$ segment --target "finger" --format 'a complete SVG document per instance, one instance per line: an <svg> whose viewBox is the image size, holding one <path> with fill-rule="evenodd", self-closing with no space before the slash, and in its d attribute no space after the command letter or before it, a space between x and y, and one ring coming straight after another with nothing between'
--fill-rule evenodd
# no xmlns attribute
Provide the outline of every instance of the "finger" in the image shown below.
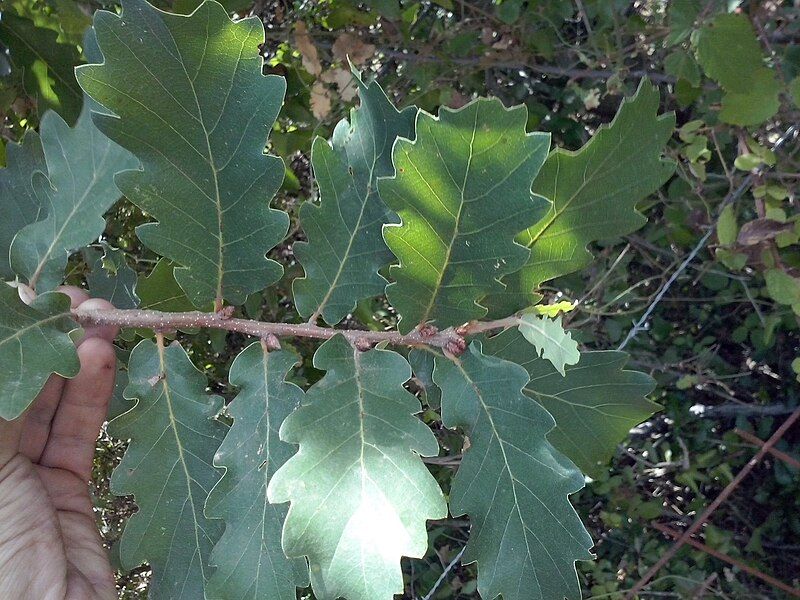
<svg viewBox="0 0 800 600"><path fill-rule="evenodd" d="M86 291L76 286L59 286L55 291L65 294L70 298L72 309L76 308L81 304L90 298Z"/></svg>
<svg viewBox="0 0 800 600"><path fill-rule="evenodd" d="M85 327L85 333L84 340L93 337L97 337L113 342L119 331L119 327L112 325L94 326ZM91 310L104 310L113 309L114 307L109 301L97 298L92 298L82 302L79 306L80 309Z"/></svg>
<svg viewBox="0 0 800 600"><path fill-rule="evenodd" d="M105 420L108 404L114 388L116 360L113 345L105 339L94 337L86 340L77 350L82 365L79 374L66 382L58 409L52 422L48 439L39 462L43 466L66 469L84 480L89 480L96 440L102 424Z"/></svg>
<svg viewBox="0 0 800 600"><path fill-rule="evenodd" d="M21 435L18 448L21 453L35 463L39 460L48 438L52 419L60 400L65 383L65 379L56 375L51 375L31 406L21 418Z"/></svg>
<svg viewBox="0 0 800 600"><path fill-rule="evenodd" d="M21 417L10 422L0 418L0 470L4 466L18 453L20 444L20 438L22 430L23 418Z"/></svg>

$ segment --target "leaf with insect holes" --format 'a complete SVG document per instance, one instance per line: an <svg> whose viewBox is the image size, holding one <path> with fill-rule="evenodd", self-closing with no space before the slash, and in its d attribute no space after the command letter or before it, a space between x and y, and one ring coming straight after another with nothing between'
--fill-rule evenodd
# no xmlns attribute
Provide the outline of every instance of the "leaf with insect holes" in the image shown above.
<svg viewBox="0 0 800 600"><path fill-rule="evenodd" d="M568 495L582 488L585 480L579 470L549 443L546 436L555 424L548 412L521 392L530 378L521 366L483 353L477 341L459 358L436 357L434 380L442 391L442 418L446 427L462 427L471 443L452 482L449 507L453 516L468 514L472 527L464 558L465 562L478 562L478 592L485 599L493 599L502 594L504 600L524 600L579 599L581 595L574 563L578 560L590 560L592 541L568 499Z"/></svg>
<svg viewBox="0 0 800 600"><path fill-rule="evenodd" d="M577 342L572 339L571 334L563 329L561 315L554 319L529 313L519 317L519 331L528 342L534 346L539 356L551 362L562 376L565 372L565 365L575 365L580 358Z"/></svg>
<svg viewBox="0 0 800 600"><path fill-rule="evenodd" d="M442 108L437 118L423 111L418 114L415 142L399 139L394 148L395 177L379 179L380 197L401 216L402 224L384 226L384 239L401 264L390 267L390 275L395 281L387 287L387 297L400 316L398 327L405 334L421 323L431 322L441 329L483 317L487 311L478 302L482 297L502 289L500 277L521 267L528 258L530 251L514 241L515 236L541 218L546 201L531 194L530 187L546 156L550 141L549 133L526 133L527 112L524 106L506 109L498 99L478 99L457 110Z"/></svg>
<svg viewBox="0 0 800 600"><path fill-rule="evenodd" d="M210 554L223 529L222 521L205 518L203 507L208 493L219 480L220 472L212 465L213 457L224 438L227 427L213 418L222 407L222 398L206 395L207 380L193 365L183 349L176 343L164 348L144 339L132 351L129 363L129 382L123 396L135 404L110 422L109 431L112 436L130 441L122 460L112 474L111 489L115 495L133 495L138 509L126 524L119 548L122 567L129 570L147 562L153 571L149 594L151 598L177 600L204 597L204 587L211 575Z"/></svg>
<svg viewBox="0 0 800 600"><path fill-rule="evenodd" d="M654 192L670 178L675 169L675 162L661 157L674 128L675 118L673 113L658 115L659 90L647 80L643 80L634 96L623 101L615 118L609 125L600 127L592 138L579 151L552 150L533 185L533 190L550 201L545 217L518 236L517 241L532 250L522 269L502 279L507 288L483 300L493 317L504 317L535 303L537 290L543 282L584 268L593 258L587 247L589 243L630 233L644 225L646 219L636 208L637 203Z"/></svg>
<svg viewBox="0 0 800 600"><path fill-rule="evenodd" d="M280 440L278 430L283 421L300 402L304 393L295 385L284 380L286 375L298 359L287 351L267 351L261 343L252 343L236 357L230 371L230 382L241 391L227 408L234 421L215 457L215 465L225 469L225 474L209 495L205 510L207 517L224 520L226 530L213 550L210 561L216 569L206 589L206 599L296 600L296 588L307 585L308 571L304 561L286 559L281 546L281 533L286 513L286 506L270 504L267 499L267 485L274 473L295 451L294 447Z"/></svg>
<svg viewBox="0 0 800 600"><path fill-rule="evenodd" d="M129 199L158 221L137 227L137 235L149 248L181 265L174 271L177 281L197 308L222 299L237 304L281 278L282 267L265 256L287 233L289 219L285 212L271 209L268 203L280 186L285 171L281 159L264 154L264 145L280 108L285 89L284 78L263 75L259 45L264 42L264 27L256 16L233 23L220 4L208 0L187 17L165 13L140 0L122 0L122 15L98 10L93 23L105 63L80 66L77 77L85 91L117 116L95 115L95 122L104 133L131 151L142 162L142 170L120 172L115 181Z"/></svg>
<svg viewBox="0 0 800 600"><path fill-rule="evenodd" d="M611 351L583 352L577 364L567 366L563 375L557 371L549 361L539 357L537 352L518 331L508 330L498 335L483 340L483 352L516 363L527 369L530 379L522 391L544 407L555 418L556 426L548 435L550 442L580 467L583 472L596 478L606 473L608 463L631 429L661 409L659 405L650 401L645 397L654 389L655 381L645 373L623 369L629 356L622 352Z"/></svg>
<svg viewBox="0 0 800 600"><path fill-rule="evenodd" d="M328 324L336 324L354 309L359 300L382 294L387 282L377 271L393 259L382 237L382 225L397 220L379 198L376 182L378 177L390 175L394 172L391 155L396 138L413 138L416 107L410 107L398 112L377 83L364 84L354 69L353 76L358 84L361 106L351 112L350 122L343 120L336 127L330 144L320 138L315 139L312 150L312 164L316 180L320 188L320 205L305 202L300 208L300 220L309 241L294 243L294 252L305 271L305 277L294 279L293 288L297 310L302 316L321 315Z"/></svg>
<svg viewBox="0 0 800 600"><path fill-rule="evenodd" d="M69 255L96 240L106 228L103 213L115 203L121 195L114 182L114 176L118 171L135 167L137 162L131 154L104 136L93 124L91 112L97 107L88 99L75 125L71 129L57 113L48 112L42 119L39 131L47 172L36 171L31 174L32 184L41 203L40 219L23 227L15 236L10 246L10 259L13 270L39 292L52 290L64 281L64 272Z"/></svg>
<svg viewBox="0 0 800 600"><path fill-rule="evenodd" d="M0 371L0 418L8 420L17 418L37 396L51 374L56 373L65 377L72 377L78 374L79 362L75 347L67 333L76 327L69 317L70 301L66 295L54 292L39 295L29 307L20 298L17 289L0 282L0 363L3 367Z"/></svg>
<svg viewBox="0 0 800 600"><path fill-rule="evenodd" d="M439 446L433 434L414 414L420 410L419 401L402 386L412 375L406 359L394 352L378 349L362 352L354 348L339 334L322 345L314 355L314 366L327 374L309 389L301 406L281 425L281 439L299 445L299 451L276 472L268 486L270 502L291 502L283 533L283 549L289 557L308 556L313 591L318 600L334 600L342 596L350 600L390 600L404 589L400 557L423 557L427 547L426 520L443 518L448 512L439 486L419 457L437 455Z"/></svg>

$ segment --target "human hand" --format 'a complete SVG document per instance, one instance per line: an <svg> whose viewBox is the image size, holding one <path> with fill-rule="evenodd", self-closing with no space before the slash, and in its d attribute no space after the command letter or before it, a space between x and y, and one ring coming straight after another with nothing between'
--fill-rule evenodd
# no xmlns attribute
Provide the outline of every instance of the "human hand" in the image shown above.
<svg viewBox="0 0 800 600"><path fill-rule="evenodd" d="M77 346L81 367L78 376L69 380L53 375L30 408L19 418L10 422L0 419L0 598L19 600L110 600L117 597L112 570L96 525L87 483L90 478L97 435L106 416L107 407L114 388L115 355L112 343L117 331L114 327L86 328L86 335ZM58 289L71 297L72 307L98 309L113 308L106 300L90 299L84 291L72 286Z"/></svg>

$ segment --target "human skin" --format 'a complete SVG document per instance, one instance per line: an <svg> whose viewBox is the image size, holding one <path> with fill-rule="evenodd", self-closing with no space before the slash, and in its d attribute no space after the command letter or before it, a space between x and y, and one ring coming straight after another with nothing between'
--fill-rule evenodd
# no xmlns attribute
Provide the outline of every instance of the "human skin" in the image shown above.
<svg viewBox="0 0 800 600"><path fill-rule="evenodd" d="M81 366L79 375L69 380L56 376L50 378L33 404L22 416L11 422L0 419L0 598L19 600L111 600L117 598L112 570L97 528L88 488L96 441L114 388L115 356L112 342L117 332L116 327L87 328L77 348ZM72 307L99 309L114 308L107 301L89 298L80 288L64 287L59 290L71 298Z"/></svg>

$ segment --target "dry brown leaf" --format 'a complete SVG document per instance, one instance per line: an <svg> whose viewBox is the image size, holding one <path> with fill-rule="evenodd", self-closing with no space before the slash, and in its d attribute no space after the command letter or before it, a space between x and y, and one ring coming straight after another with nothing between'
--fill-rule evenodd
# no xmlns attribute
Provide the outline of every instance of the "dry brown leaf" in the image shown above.
<svg viewBox="0 0 800 600"><path fill-rule="evenodd" d="M310 94L310 104L313 115L318 119L322 120L330 114L331 110L331 99L329 91L322 81L317 81L312 86Z"/></svg>
<svg viewBox="0 0 800 600"><path fill-rule="evenodd" d="M327 83L335 85L339 92L340 97L344 102L348 102L355 98L356 94L356 88L353 81L353 76L348 70L341 68L335 68L329 70L322 74L321 80Z"/></svg>
<svg viewBox="0 0 800 600"><path fill-rule="evenodd" d="M343 33L337 38L332 47L332 52L335 59L344 62L349 58L352 63L357 66L361 65L374 55L376 49L374 45L368 43L364 43L361 39L354 35L349 33Z"/></svg>
<svg viewBox="0 0 800 600"><path fill-rule="evenodd" d="M322 73L322 65L319 59L318 52L309 35L308 30L304 22L298 21L295 26L295 30L294 37L296 46L301 55L303 67L311 74L317 77Z"/></svg>
<svg viewBox="0 0 800 600"><path fill-rule="evenodd" d="M745 223L740 229L737 240L738 244L745 246L751 246L776 237L783 232L792 231L794 227L793 223L789 222L785 223L767 218L761 218Z"/></svg>

